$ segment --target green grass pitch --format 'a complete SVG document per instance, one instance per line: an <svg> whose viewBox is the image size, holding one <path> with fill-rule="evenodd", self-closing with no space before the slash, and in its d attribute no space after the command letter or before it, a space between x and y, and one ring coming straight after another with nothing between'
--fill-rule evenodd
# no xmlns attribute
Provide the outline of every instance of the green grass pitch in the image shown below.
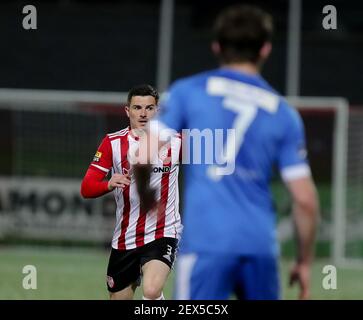
<svg viewBox="0 0 363 320"><path fill-rule="evenodd" d="M13 299L63 299L67 300L78 299L84 300L93 299L108 299L108 294L105 285L105 273L109 254L107 250L75 248L33 247L6 246L0 248L0 299L4 300ZM329 264L327 260L317 260L314 266L312 276L312 299L363 299L363 291L362 282L363 276L363 269L337 269L337 290L323 290L322 281L325 274L321 273L324 265ZM284 299L295 299L298 293L297 288L287 288L288 271L292 261L281 260L281 274L282 294ZM25 290L22 285L23 279L26 275L22 272L24 265L34 265L37 269L37 290ZM166 299L172 298L173 275L172 273L164 292ZM135 299L140 299L142 295L140 289L137 290Z"/></svg>

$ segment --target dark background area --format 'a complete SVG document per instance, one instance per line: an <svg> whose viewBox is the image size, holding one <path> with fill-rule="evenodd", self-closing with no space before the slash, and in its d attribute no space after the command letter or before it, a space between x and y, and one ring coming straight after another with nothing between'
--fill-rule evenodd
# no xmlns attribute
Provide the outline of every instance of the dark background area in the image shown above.
<svg viewBox="0 0 363 320"><path fill-rule="evenodd" d="M55 0L31 2L37 7L38 30L23 30L22 23L24 16L22 10L28 1L3 1L0 5L0 37L2 45L0 52L0 88L21 88L98 91L128 91L132 86L141 82L156 85L158 52L160 0L130 0L98 1ZM305 96L341 96L347 98L350 104L363 106L363 63L361 56L363 49L363 3L358 1L318 1L302 1L300 84L300 95ZM0 116L0 130L3 134L0 143L4 154L0 161L2 174L26 175L30 174L52 176L59 174L66 176L81 176L96 146L106 132L116 131L126 123L127 119L115 117L113 113L101 119L97 113L87 119L57 116L49 118L37 131L31 125L34 115L25 112L20 116L10 111L1 111ZM210 50L211 28L218 12L229 4L240 3L258 4L274 16L275 31L272 54L263 70L263 76L279 91L284 95L286 84L287 40L289 0L259 1L175 0L171 80L218 66ZM334 116L332 112L318 114L315 110L311 115L308 111L302 114L305 125L310 159L315 177L322 181L329 181L331 177L332 153L332 137ZM69 127L81 130L90 137L89 144L84 144L82 155L73 160L74 165L66 167L67 172L56 159L62 158L57 147L51 148L45 144L39 144L45 131L50 136L58 137L59 141L70 141L67 136L63 137L57 123L60 119ZM337 30L326 30L322 27L323 7L329 3L337 8ZM16 154L13 141L21 141L27 147L23 151L23 162L33 158L33 163L41 163L33 155L42 156L42 168L12 160L11 156ZM11 123L20 123L18 130L11 130ZM73 153L68 147L62 147L64 153ZM50 155L47 159L45 149Z"/></svg>
<svg viewBox="0 0 363 320"><path fill-rule="evenodd" d="M22 7L30 3L26 1L2 1L0 5L0 37L2 45L0 52L0 88L24 88L111 91L126 91L132 86L140 81L155 84L156 80L160 1L120 1L86 1L31 1L38 11L38 30L28 30L22 29ZM317 1L302 1L301 86L300 94L304 96L346 96L351 104L363 104L363 62L360 55L363 50L363 3L359 1ZM283 94L285 93L287 42L288 0L265 1L206 1L176 0L175 4L172 67L172 80L187 75L218 66L210 51L210 28L217 13L222 7L232 3L253 3L258 4L273 14L275 22L274 50L263 71L263 75ZM325 30L322 26L323 13L322 8L328 4L336 5L338 15L338 30Z"/></svg>

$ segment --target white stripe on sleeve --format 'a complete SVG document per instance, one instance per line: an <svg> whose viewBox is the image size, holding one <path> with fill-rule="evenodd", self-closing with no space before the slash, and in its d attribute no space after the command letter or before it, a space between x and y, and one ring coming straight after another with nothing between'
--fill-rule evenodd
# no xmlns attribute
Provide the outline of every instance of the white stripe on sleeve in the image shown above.
<svg viewBox="0 0 363 320"><path fill-rule="evenodd" d="M105 168L98 165L92 164L91 165L99 169L104 172L108 173L109 170Z"/></svg>
<svg viewBox="0 0 363 320"><path fill-rule="evenodd" d="M305 177L307 177L311 176L311 171L309 165L308 165L304 163L302 164L294 165L286 167L281 170L281 175L283 180L286 182Z"/></svg>

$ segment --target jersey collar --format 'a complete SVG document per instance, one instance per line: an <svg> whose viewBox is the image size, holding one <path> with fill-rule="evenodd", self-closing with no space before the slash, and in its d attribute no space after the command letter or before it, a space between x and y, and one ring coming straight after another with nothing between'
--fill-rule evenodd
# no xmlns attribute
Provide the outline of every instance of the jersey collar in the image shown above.
<svg viewBox="0 0 363 320"><path fill-rule="evenodd" d="M133 134L133 132L130 127L131 126L129 126L128 125L129 135L133 140L138 141L139 141L139 137Z"/></svg>

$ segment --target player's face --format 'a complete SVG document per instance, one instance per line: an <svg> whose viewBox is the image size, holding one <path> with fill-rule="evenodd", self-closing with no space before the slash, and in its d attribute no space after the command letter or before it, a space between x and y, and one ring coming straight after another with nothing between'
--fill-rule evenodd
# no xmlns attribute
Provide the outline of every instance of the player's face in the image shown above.
<svg viewBox="0 0 363 320"><path fill-rule="evenodd" d="M156 99L152 96L133 96L130 102L130 105L125 108L127 114L130 120L130 125L131 129L138 129L143 128L152 117L156 114L157 110Z"/></svg>

